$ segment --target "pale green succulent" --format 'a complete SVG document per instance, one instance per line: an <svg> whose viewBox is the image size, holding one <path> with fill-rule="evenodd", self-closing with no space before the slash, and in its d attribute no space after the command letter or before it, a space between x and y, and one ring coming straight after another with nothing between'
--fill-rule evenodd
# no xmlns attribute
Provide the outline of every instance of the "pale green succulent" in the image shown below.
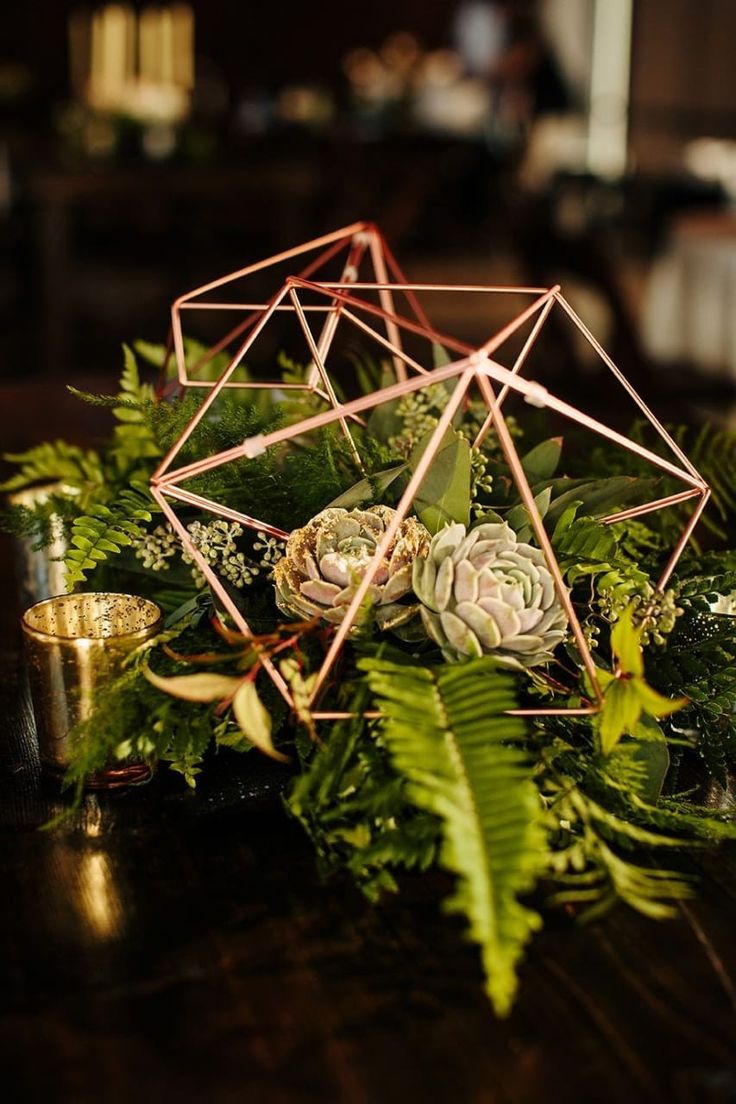
<svg viewBox="0 0 736 1104"><path fill-rule="evenodd" d="M318 616L333 624L341 622L357 588L374 559L378 545L395 513L391 507L374 506L366 509L327 508L290 535L283 558L274 567L276 601L280 610L290 618L309 619ZM417 603L403 601L412 592L412 567L417 558L426 555L430 541L430 534L416 518L406 518L400 525L369 587L365 607L381 629L393 629L408 622L417 612Z"/></svg>
<svg viewBox="0 0 736 1104"><path fill-rule="evenodd" d="M508 665L530 667L549 661L555 648L566 635L567 619L554 587L553 579L541 551L517 540L514 531L504 522L480 524L468 532L463 524L450 524L433 537L427 557L413 563L413 588L421 604L420 613L426 632L441 648L448 659L492 653Z"/></svg>

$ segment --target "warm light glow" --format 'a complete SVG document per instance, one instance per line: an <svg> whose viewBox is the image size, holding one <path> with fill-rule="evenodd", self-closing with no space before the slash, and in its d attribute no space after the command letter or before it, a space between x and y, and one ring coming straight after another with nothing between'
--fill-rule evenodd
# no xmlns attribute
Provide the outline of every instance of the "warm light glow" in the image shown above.
<svg viewBox="0 0 736 1104"><path fill-rule="evenodd" d="M79 893L78 904L84 919L99 939L105 939L113 935L119 926L122 913L121 902L107 855L99 850L81 854L79 861Z"/></svg>
<svg viewBox="0 0 736 1104"><path fill-rule="evenodd" d="M633 0L596 0L594 9L588 144L588 168L600 176L616 176L625 173L628 157L628 116Z"/></svg>
<svg viewBox="0 0 736 1104"><path fill-rule="evenodd" d="M171 124L179 122L188 115L194 79L194 17L189 4L176 3L169 6L144 8L138 14L129 5L109 4L91 14L81 9L72 12L69 21L69 67L71 84L76 95L101 113L128 115L143 122Z"/></svg>

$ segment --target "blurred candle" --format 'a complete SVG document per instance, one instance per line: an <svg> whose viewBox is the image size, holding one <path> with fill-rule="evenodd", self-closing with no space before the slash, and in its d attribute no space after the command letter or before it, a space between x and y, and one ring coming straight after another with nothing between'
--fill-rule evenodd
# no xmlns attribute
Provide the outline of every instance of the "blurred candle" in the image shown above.
<svg viewBox="0 0 736 1104"><path fill-rule="evenodd" d="M134 11L128 6L124 7L125 29L125 76L126 86L135 81L136 73L136 19Z"/></svg>
<svg viewBox="0 0 736 1104"><path fill-rule="evenodd" d="M194 27L193 14L189 4L175 4L170 8L173 24L174 76L175 83L183 89L191 89L194 84Z"/></svg>
<svg viewBox="0 0 736 1104"><path fill-rule="evenodd" d="M161 84L170 85L174 83L174 46L173 23L171 9L164 8L159 11L159 34L160 68Z"/></svg>
<svg viewBox="0 0 736 1104"><path fill-rule="evenodd" d="M141 13L139 17L139 68L140 78L143 82L157 84L160 80L159 14L156 9L146 8Z"/></svg>
<svg viewBox="0 0 736 1104"><path fill-rule="evenodd" d="M89 101L94 107L99 105L104 93L104 89L102 29L102 11L93 13L91 25L91 44L89 90Z"/></svg>
<svg viewBox="0 0 736 1104"><path fill-rule="evenodd" d="M125 9L118 5L110 5L102 10L103 30L103 60L107 106L114 107L119 105L126 78L126 48L127 38Z"/></svg>

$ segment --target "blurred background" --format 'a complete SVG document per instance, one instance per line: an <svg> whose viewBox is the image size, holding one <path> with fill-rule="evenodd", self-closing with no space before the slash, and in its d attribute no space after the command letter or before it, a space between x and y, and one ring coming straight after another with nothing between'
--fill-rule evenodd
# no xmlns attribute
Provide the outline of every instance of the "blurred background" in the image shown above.
<svg viewBox="0 0 736 1104"><path fill-rule="evenodd" d="M0 44L0 368L4 394L52 378L69 382L117 373L123 339L165 340L170 302L177 294L261 257L357 219L377 220L409 275L424 280L547 285L555 281L636 384L674 421L693 414L728 423L736 404L736 107L736 4L731 0L379 0L361 7L340 2L253 4L232 0L84 7L61 0L28 0L5 6ZM457 296L438 301L432 320L465 338L487 338L490 318ZM596 382L586 351L570 344L562 359L566 381Z"/></svg>

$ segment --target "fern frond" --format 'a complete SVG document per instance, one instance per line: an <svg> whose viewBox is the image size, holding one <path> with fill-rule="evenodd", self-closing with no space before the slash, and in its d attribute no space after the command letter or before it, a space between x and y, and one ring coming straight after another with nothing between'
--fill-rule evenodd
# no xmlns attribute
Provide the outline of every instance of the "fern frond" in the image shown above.
<svg viewBox="0 0 736 1104"><path fill-rule="evenodd" d="M135 356L129 346L123 345L124 366L120 381L119 404L112 408L116 422L110 454L120 474L136 470L145 458L154 458L160 455L160 449L146 414L146 408L154 404L154 394L152 386L141 381Z"/></svg>
<svg viewBox="0 0 736 1104"><path fill-rule="evenodd" d="M736 471L736 432L732 429L715 429L706 425L701 431L691 448L692 461L711 488L712 493L711 500L712 507L718 514L721 521L727 525L736 513L736 491L734 487L734 471ZM720 536L724 535L721 528L715 524L707 511L703 519L711 530Z"/></svg>
<svg viewBox="0 0 736 1104"><path fill-rule="evenodd" d="M736 617L686 608L668 642L667 648L657 654L656 665L652 663L653 685L661 692L683 694L691 703L667 724L669 728L690 730L694 733L697 749L711 773L723 786L727 783L727 762L736 760Z"/></svg>
<svg viewBox="0 0 736 1104"><path fill-rule="evenodd" d="M619 550L618 539L613 526L605 526L599 521L589 516L573 517L577 506L573 505L559 520L552 539L564 577L571 586L585 579L591 579L598 594L606 594L615 605L622 605L634 596L646 593L649 582L648 575Z"/></svg>
<svg viewBox="0 0 736 1104"><path fill-rule="evenodd" d="M85 450L61 440L47 442L20 453L6 453L3 458L9 462L21 465L20 471L0 485L0 491L15 491L42 481L65 481L76 487L91 483L102 484L104 479L100 457L94 450Z"/></svg>
<svg viewBox="0 0 736 1104"><path fill-rule="evenodd" d="M458 878L456 891L446 908L467 915L470 937L479 945L487 980L487 992L499 1016L508 1013L517 987L516 969L529 936L542 925L538 914L520 903L519 896L532 888L545 860L545 838L538 795L522 752L513 743L524 736L523 722L504 713L515 705L512 678L486 659L435 669L405 666L377 657L359 661L384 718L382 733L396 769L407 779L407 798L420 808L441 818L443 834L440 862Z"/></svg>
<svg viewBox="0 0 736 1104"><path fill-rule="evenodd" d="M69 587L87 580L88 575L104 560L110 555L119 554L123 547L129 546L144 533L143 523L151 521L153 507L150 499L138 490L129 489L121 492L113 505L97 504L90 507L88 514L78 517L73 523L70 546L65 554L66 580Z"/></svg>

